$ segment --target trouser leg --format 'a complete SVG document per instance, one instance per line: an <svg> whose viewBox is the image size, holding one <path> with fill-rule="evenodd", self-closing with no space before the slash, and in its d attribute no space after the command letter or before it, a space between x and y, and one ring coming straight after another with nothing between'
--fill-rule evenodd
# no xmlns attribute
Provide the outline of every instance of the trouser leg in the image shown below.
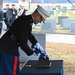
<svg viewBox="0 0 75 75"><path fill-rule="evenodd" d="M2 53L1 58L0 62L1 60L1 65L0 66L1 66L0 70L0 74L2 75L19 75L19 60L18 56L13 56L6 54L2 52L1 55ZM1 74L1 73L2 73L3 74Z"/></svg>
<svg viewBox="0 0 75 75"><path fill-rule="evenodd" d="M3 58L2 57L2 52L0 50L0 75L7 75L7 74L6 71L7 73L6 69Z"/></svg>

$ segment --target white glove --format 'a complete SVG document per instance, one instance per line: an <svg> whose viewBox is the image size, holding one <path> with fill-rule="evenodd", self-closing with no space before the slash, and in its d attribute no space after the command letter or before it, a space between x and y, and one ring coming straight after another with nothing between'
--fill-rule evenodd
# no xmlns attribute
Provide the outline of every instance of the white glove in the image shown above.
<svg viewBox="0 0 75 75"><path fill-rule="evenodd" d="M15 12L12 13L15 15Z"/></svg>
<svg viewBox="0 0 75 75"><path fill-rule="evenodd" d="M31 47L34 52L34 54L35 54L43 58L46 58L46 52L39 43L36 43L36 45L32 45Z"/></svg>

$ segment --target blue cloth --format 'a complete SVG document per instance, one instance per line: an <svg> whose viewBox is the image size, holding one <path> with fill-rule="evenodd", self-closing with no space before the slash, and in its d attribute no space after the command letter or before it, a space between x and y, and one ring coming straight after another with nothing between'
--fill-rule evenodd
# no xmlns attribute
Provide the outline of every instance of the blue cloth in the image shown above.
<svg viewBox="0 0 75 75"><path fill-rule="evenodd" d="M17 56L12 56L5 53L0 50L0 75L19 75L19 60Z"/></svg>
<svg viewBox="0 0 75 75"><path fill-rule="evenodd" d="M46 58L46 52L45 51L39 43L35 44L37 45L32 45L31 47L34 52L34 54L40 57L41 58Z"/></svg>

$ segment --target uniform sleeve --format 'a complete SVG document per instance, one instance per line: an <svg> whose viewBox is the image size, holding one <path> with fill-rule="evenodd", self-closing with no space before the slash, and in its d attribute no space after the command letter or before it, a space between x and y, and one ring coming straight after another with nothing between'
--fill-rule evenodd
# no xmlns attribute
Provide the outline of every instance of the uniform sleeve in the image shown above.
<svg viewBox="0 0 75 75"><path fill-rule="evenodd" d="M24 27L23 27L21 31L19 41L21 49L25 52L28 56L33 54L33 52L29 46L28 46L27 42L28 42L29 30L28 29L30 28Z"/></svg>
<svg viewBox="0 0 75 75"><path fill-rule="evenodd" d="M33 34L31 32L29 39L30 42L34 45L38 42Z"/></svg>

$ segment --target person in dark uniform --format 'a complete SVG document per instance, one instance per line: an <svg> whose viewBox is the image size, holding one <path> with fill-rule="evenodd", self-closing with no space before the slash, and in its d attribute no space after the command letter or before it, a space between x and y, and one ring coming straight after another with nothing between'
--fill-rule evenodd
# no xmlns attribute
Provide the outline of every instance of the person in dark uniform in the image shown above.
<svg viewBox="0 0 75 75"><path fill-rule="evenodd" d="M11 11L12 11L12 15L11 24L13 23L16 18L17 14L17 9L15 8L15 4L12 4Z"/></svg>
<svg viewBox="0 0 75 75"><path fill-rule="evenodd" d="M10 26L9 21L9 17L8 19L9 13L7 12L10 8L9 9L9 4L6 4L6 8L3 9L4 18L3 16L4 20L5 23L7 27L6 31L7 30L8 30ZM8 15L7 16L7 14L8 14Z"/></svg>
<svg viewBox="0 0 75 75"><path fill-rule="evenodd" d="M15 5L13 3L11 8L7 10L6 14L8 26L8 27L7 31L9 29L13 22L16 18L17 13L17 9L15 9Z"/></svg>
<svg viewBox="0 0 75 75"><path fill-rule="evenodd" d="M0 8L0 35L1 35L3 23L3 12Z"/></svg>
<svg viewBox="0 0 75 75"><path fill-rule="evenodd" d="M31 32L32 30L32 24L34 23L36 24L42 22L40 21L44 21L48 16L49 18L49 15L46 10L42 8L42 7L38 5L36 9L32 14L28 15L23 15L16 19L12 24L7 32L1 37L0 42L0 75L19 75L19 54L18 47L22 47L20 48L29 56L33 54L35 54L42 58L45 58L46 57L46 53L45 51L36 39ZM27 41L28 43L28 39L32 44L31 48L30 46L29 48Z"/></svg>

